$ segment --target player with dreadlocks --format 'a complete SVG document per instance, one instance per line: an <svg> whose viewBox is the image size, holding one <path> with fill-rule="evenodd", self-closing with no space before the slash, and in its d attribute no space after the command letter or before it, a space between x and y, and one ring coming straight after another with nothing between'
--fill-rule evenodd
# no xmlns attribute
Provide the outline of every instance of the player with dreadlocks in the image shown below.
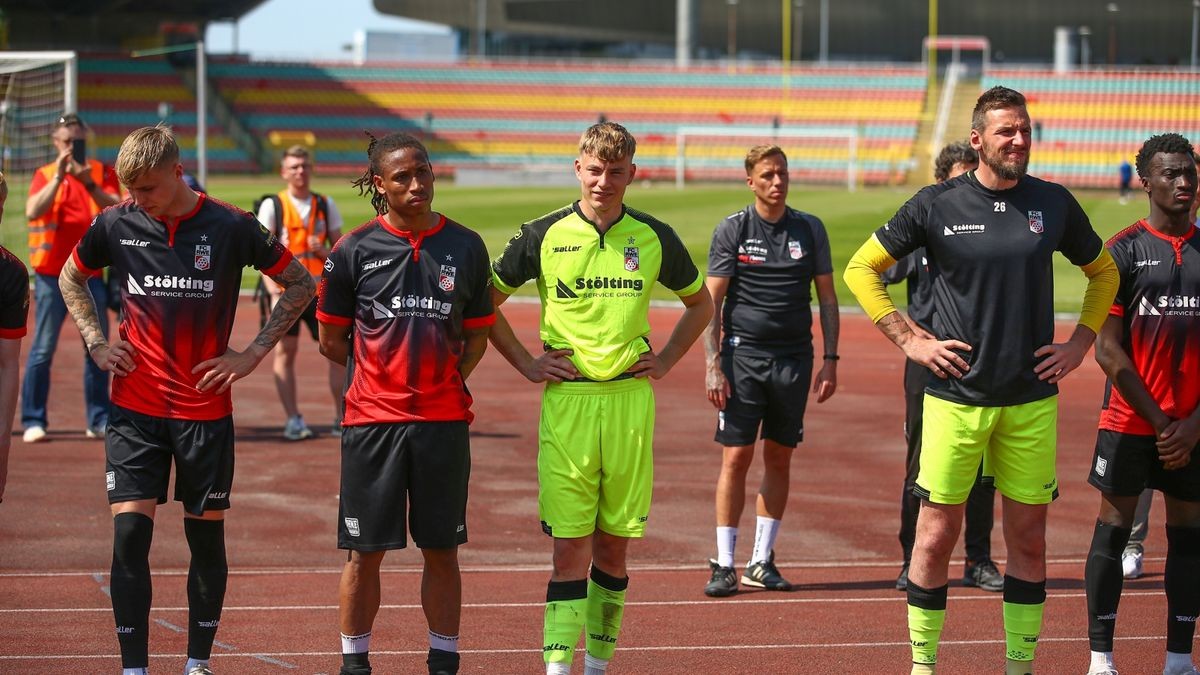
<svg viewBox="0 0 1200 675"><path fill-rule="evenodd" d="M456 674L462 589L456 548L467 541L466 510L470 458L468 437L471 397L463 383L485 352L489 328L494 320L488 254L480 236L432 209L434 175L426 149L415 137L400 133L372 139L368 147L369 169L353 184L370 197L378 216L339 239L325 263L317 310L321 353L334 362L347 364L348 372L343 421L338 547L350 551L341 579L339 616L343 659L340 675L370 674L368 654L372 625L380 604L380 566L387 550L406 548L409 532L424 558L421 599L429 630L428 672Z"/></svg>

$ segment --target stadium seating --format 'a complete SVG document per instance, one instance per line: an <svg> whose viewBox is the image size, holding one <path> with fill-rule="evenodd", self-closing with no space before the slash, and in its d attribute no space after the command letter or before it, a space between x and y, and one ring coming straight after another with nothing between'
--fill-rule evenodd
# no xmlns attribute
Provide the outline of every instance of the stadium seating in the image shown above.
<svg viewBox="0 0 1200 675"><path fill-rule="evenodd" d="M156 124L163 121L159 114L160 103L169 103L173 111L167 120L176 132L186 168L195 171L196 100L194 91L187 87L179 74L164 60L156 58L132 59L127 56L84 55L79 59L78 80L78 105L80 113L93 130L95 148L92 153L96 158L109 163L114 162L121 142L127 134L135 128ZM242 173L258 170L252 161L209 116L207 128L207 159L209 172Z"/></svg>
<svg viewBox="0 0 1200 675"><path fill-rule="evenodd" d="M854 67L818 69L740 68L734 73L724 67L701 66L682 71L667 65L557 63L537 64L496 62L443 65L407 64L385 67L358 67L339 65L220 62L210 64L209 75L247 128L264 138L270 131L309 131L315 134L322 172L358 173L366 166L364 129L377 135L404 130L422 137L435 157L435 168L444 174L458 169L558 165L574 155L579 132L602 117L625 124L638 138L639 176L653 178L674 177L678 129L693 126L762 130L767 141L772 127L855 127L859 131L859 177L869 183L885 182L910 156L925 96L924 72L916 67ZM792 175L814 180L845 180L846 143L814 139L783 143L792 153ZM744 149L758 139L735 137L688 145L688 178L725 178L739 175Z"/></svg>
<svg viewBox="0 0 1200 675"><path fill-rule="evenodd" d="M1060 75L1046 70L1014 69L993 69L984 80L983 86L1004 85L1022 92L1028 97L1030 114L1040 131L1030 168L1032 174L1074 187L1118 188L1118 165L1125 159L1132 164L1139 147L1152 134L1178 131L1194 141L1200 140L1200 73L1155 70L1087 71Z"/></svg>

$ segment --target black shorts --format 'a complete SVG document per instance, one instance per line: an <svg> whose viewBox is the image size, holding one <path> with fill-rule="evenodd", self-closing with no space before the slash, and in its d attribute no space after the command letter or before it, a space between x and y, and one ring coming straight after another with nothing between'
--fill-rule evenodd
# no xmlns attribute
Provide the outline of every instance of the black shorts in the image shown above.
<svg viewBox="0 0 1200 675"><path fill-rule="evenodd" d="M342 440L338 548L371 551L406 548L408 530L417 548L453 548L467 542L466 509L470 468L468 425L465 421L380 424L343 427Z"/></svg>
<svg viewBox="0 0 1200 675"><path fill-rule="evenodd" d="M208 510L225 510L230 508L230 495L234 472L234 430L231 416L211 421L179 420L146 415L112 404L106 434L106 483L109 504L155 498L159 504L166 503L172 459L176 467L174 499L181 502L188 514L199 515Z"/></svg>
<svg viewBox="0 0 1200 675"><path fill-rule="evenodd" d="M1125 434L1108 430L1099 430L1088 482L1102 492L1119 496L1138 496L1146 487L1156 489L1174 498L1186 501L1200 501L1200 449L1193 451L1192 461L1185 467L1173 470L1164 469L1157 452L1155 437L1151 436Z"/></svg>
<svg viewBox="0 0 1200 675"><path fill-rule="evenodd" d="M812 356L768 356L750 355L733 350L721 353L721 367L732 389L724 410L718 413L718 425L714 440L724 446L741 446L754 444L761 424L761 437L788 447L794 447L803 440L803 420L808 398L813 366Z"/></svg>
<svg viewBox="0 0 1200 675"><path fill-rule="evenodd" d="M304 311L290 327L286 333L287 336L298 336L300 332L300 322L306 324L313 339L319 340L318 320L316 316L317 300L315 296ZM272 311L271 296L264 289L260 297L260 328L265 326Z"/></svg>

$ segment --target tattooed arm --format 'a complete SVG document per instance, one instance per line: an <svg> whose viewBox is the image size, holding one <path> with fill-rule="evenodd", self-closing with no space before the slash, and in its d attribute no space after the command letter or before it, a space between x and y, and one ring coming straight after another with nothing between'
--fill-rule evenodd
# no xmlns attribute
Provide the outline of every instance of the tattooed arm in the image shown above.
<svg viewBox="0 0 1200 675"><path fill-rule="evenodd" d="M119 338L109 342L105 337L101 326L99 312L87 284L88 276L79 269L73 257L68 257L59 278L60 289L65 303L81 333L88 352L93 360L101 369L119 376L128 375L136 366L135 360L136 354L131 344Z"/></svg>
<svg viewBox="0 0 1200 675"><path fill-rule="evenodd" d="M812 392L817 394L817 403L823 402L835 393L837 386L837 356L840 326L839 306L832 273L814 276L814 284L817 291L824 350L821 367L813 384Z"/></svg>
<svg viewBox="0 0 1200 675"><path fill-rule="evenodd" d="M199 363L193 370L193 374L203 373L196 387L201 391L207 391L216 386L215 393L224 393L234 381L249 374L274 347L279 340L309 305L316 292L315 280L298 260L292 260L285 269L270 279L284 288L265 325L244 352L228 349L224 355Z"/></svg>

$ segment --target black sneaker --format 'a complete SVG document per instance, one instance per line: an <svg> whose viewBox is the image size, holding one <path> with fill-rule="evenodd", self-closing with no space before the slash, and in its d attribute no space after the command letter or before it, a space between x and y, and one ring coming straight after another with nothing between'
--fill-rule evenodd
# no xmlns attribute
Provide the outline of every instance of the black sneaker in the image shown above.
<svg viewBox="0 0 1200 675"><path fill-rule="evenodd" d="M766 562L753 563L748 566L741 578L741 583L749 586L778 591L792 591L792 584L783 578L774 564L774 552L772 551Z"/></svg>
<svg viewBox="0 0 1200 675"><path fill-rule="evenodd" d="M339 675L371 675L372 671L369 661L369 657L367 653L358 653L354 654L342 654L343 663L339 671Z"/></svg>
<svg viewBox="0 0 1200 675"><path fill-rule="evenodd" d="M430 648L427 657L428 672L432 675L457 675L460 661L460 655L456 652L449 652L442 650Z"/></svg>
<svg viewBox="0 0 1200 675"><path fill-rule="evenodd" d="M712 597L726 597L735 593L738 589L737 575L733 568L720 566L716 560L710 558L711 578L704 590L705 595Z"/></svg>
<svg viewBox="0 0 1200 675"><path fill-rule="evenodd" d="M908 576L910 563L905 562L895 582L895 587L897 591L906 591L908 584Z"/></svg>
<svg viewBox="0 0 1200 675"><path fill-rule="evenodd" d="M1001 592L1004 588L1004 578L997 568L994 562L989 559L974 565L968 563L964 570L963 585L969 587L977 587L983 590L993 592Z"/></svg>

